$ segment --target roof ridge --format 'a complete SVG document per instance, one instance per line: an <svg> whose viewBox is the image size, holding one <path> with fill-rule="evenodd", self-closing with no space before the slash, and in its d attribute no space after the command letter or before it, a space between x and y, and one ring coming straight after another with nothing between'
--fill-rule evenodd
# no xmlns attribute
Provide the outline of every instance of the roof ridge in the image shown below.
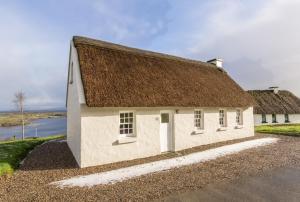
<svg viewBox="0 0 300 202"><path fill-rule="evenodd" d="M178 56L176 56L164 53L156 52L148 50L138 49L140 48L135 48L119 44L114 43L86 37L80 36L73 36L73 41L76 47L76 44L82 44L91 46L95 46L101 48L102 48L119 51L125 51L129 53L135 54L139 54L144 56L153 58L157 57L178 61L200 64L210 67L222 70L222 71L227 72L222 68L218 67L212 64L198 60L191 59Z"/></svg>
<svg viewBox="0 0 300 202"><path fill-rule="evenodd" d="M270 92L268 91L272 92L274 90L270 89L259 89L255 90L247 90L247 92L258 92L267 91ZM288 92L293 94L291 91L287 90L277 90L280 92Z"/></svg>

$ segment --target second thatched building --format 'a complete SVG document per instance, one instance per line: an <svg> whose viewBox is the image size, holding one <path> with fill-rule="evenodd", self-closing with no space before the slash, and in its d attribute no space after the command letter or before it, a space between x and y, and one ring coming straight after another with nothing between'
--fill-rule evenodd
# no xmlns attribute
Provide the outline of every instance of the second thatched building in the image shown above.
<svg viewBox="0 0 300 202"><path fill-rule="evenodd" d="M278 87L271 87L266 90L254 90L248 91L253 97L256 101L257 104L254 108L254 124L256 125L283 124L300 123L300 99L292 93L286 90L279 90Z"/></svg>

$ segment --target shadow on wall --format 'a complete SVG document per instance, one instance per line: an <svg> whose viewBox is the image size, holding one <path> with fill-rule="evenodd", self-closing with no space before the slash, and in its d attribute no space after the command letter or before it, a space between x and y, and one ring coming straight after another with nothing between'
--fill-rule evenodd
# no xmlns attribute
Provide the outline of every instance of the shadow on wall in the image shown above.
<svg viewBox="0 0 300 202"><path fill-rule="evenodd" d="M62 169L66 169L79 168L76 161L71 152L66 142L51 142L39 146L34 149L26 158L24 162L20 167L19 169L24 171L35 170L43 170Z"/></svg>

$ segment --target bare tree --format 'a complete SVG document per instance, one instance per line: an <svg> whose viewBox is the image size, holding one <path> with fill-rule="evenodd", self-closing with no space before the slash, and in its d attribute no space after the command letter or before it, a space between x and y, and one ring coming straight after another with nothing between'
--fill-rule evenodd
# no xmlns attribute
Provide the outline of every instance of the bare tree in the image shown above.
<svg viewBox="0 0 300 202"><path fill-rule="evenodd" d="M25 125L24 116L24 105L25 101L26 97L25 99L25 95L22 91L18 91L20 92L15 93L15 96L13 101L15 104L18 110L21 114L22 124L22 140L24 140L25 136L24 123Z"/></svg>

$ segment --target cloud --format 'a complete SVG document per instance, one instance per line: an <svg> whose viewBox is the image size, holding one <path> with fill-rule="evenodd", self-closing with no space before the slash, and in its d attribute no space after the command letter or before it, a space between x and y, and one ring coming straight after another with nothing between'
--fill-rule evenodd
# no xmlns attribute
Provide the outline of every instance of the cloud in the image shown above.
<svg viewBox="0 0 300 202"><path fill-rule="evenodd" d="M223 55L228 60L228 65L232 65L231 69L227 69L232 72L242 72L241 77L236 79L245 85L246 88L265 88L269 86L277 85L285 89L290 89L300 96L300 86L296 78L300 78L299 64L300 50L300 41L297 39L300 33L300 22L296 19L300 18L299 10L300 8L300 1L272 1L260 8L257 13L248 20L240 22L232 21L234 22L227 21L229 30L234 27L233 31L227 32L225 28L224 35L217 37L206 50L217 55ZM233 17L239 19L239 13L234 11ZM216 22L224 21L224 16L220 16ZM256 61L256 64L249 63L249 60ZM200 54L203 52L199 49Z"/></svg>
<svg viewBox="0 0 300 202"><path fill-rule="evenodd" d="M277 85L284 89L291 90L300 97L299 72L300 44L298 38L300 34L300 2L296 0L268 0L264 1L222 0L211 1L207 0L193 0L187 1L173 0L159 0L147 1L131 0L125 1L119 0L103 1L105 0L72 1L39 1L28 3L22 1L12 0L1 4L0 11L0 46L0 109L12 108L13 94L20 89L26 92L28 98L27 106L33 108L58 107L64 106L65 100L69 42L73 35L82 35L140 48L197 59L205 61L214 57L220 57L224 59L224 67L234 79L246 89L262 89L272 86Z"/></svg>
<svg viewBox="0 0 300 202"><path fill-rule="evenodd" d="M1 49L0 50L0 82L1 90L0 109L10 109L14 107L12 103L14 93L19 90L23 90L27 97L27 103L28 108L63 107L63 97L65 93L66 59L68 54L64 44L58 42L47 35L47 28L42 28L33 24L34 20L30 19L19 10L15 10L8 7L4 6L0 8L0 24L2 28L0 34ZM57 54L59 50L66 50Z"/></svg>
<svg viewBox="0 0 300 202"><path fill-rule="evenodd" d="M61 7L57 8L57 1L44 2L36 2L33 4L25 4L20 1L14 1L3 3L0 9L0 26L3 28L0 33L0 42L1 46L0 53L0 85L1 91L0 110L13 108L11 101L15 92L22 89L27 94L27 108L36 108L63 107L65 102L69 41L73 35L82 35L134 46L144 47L151 43L155 38L165 32L168 24L167 11L171 5L166 1L162 2L157 0L146 2L130 0L125 2L120 0L112 1L101 1L91 0L86 2L78 1L71 1L73 3L59 2Z"/></svg>
<svg viewBox="0 0 300 202"><path fill-rule="evenodd" d="M182 23L174 25L184 28L185 32L175 32L175 28L169 28L173 33L169 44L175 44L175 39L181 38L185 40L179 44L180 50L176 46L171 45L169 49L164 46L165 52L173 52L177 54L204 60L219 56L225 60L224 67L245 89L264 89L270 86L277 85L284 89L291 90L300 97L300 87L298 79L300 76L299 66L300 48L300 40L298 40L300 32L300 13L298 12L300 8L300 2L292 0L287 1L279 0L272 0L260 2L229 0L227 1L220 1L206 2L202 7L206 12L202 13L197 10L199 4L194 6L190 11L190 14L183 17L185 19L173 20Z"/></svg>
<svg viewBox="0 0 300 202"><path fill-rule="evenodd" d="M101 35L105 37L110 36L110 40L111 39L116 42L128 43L129 44L141 46L145 46L150 43L158 36L165 33L167 29L169 21L170 20L167 15L169 9L171 5L168 1L155 0L151 1L142 1L130 0L126 1L118 0L114 0L112 1L92 1L92 6L95 10L98 21L99 27L100 28L96 29L97 34Z"/></svg>

